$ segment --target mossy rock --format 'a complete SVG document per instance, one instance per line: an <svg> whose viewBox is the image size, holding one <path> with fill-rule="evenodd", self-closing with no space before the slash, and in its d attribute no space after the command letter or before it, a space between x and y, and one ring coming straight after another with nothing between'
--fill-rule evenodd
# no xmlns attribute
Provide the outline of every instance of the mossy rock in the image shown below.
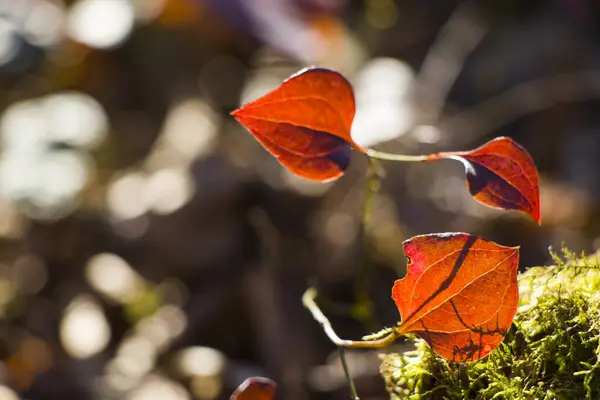
<svg viewBox="0 0 600 400"><path fill-rule="evenodd" d="M531 268L519 276L520 297L518 310L512 326L503 343L487 357L480 361L464 364L447 361L437 356L423 340L414 337L415 350L401 354L387 354L383 356L381 371L392 399L447 399L451 400L474 399L507 399L600 399L600 268L597 255L592 257L578 256L563 248L563 258L552 253L556 266Z"/></svg>

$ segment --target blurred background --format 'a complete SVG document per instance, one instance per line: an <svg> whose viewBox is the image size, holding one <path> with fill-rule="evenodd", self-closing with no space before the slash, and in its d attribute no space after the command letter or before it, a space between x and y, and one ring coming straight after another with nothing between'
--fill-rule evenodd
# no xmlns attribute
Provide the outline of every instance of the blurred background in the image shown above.
<svg viewBox="0 0 600 400"><path fill-rule="evenodd" d="M521 245L521 268L549 262L548 246L566 243L573 251L592 251L600 247L600 2L591 0L0 0L0 400L29 399L224 400L247 376L262 375L278 381L280 399L348 399L348 393L334 348L301 304L302 293L310 284L320 288L320 303L341 336L355 339L398 321L399 316L390 297L392 284L405 271L402 241L416 234L462 230L508 245ZM465 187L463 166L450 160L429 164L384 164L386 174L372 203L372 223L365 228L362 223L367 161L356 153L345 176L332 184L314 184L289 175L228 113L278 86L283 79L308 64L339 70L354 84L358 110L352 130L356 142L383 150L412 154L472 149L499 135L511 136L528 149L540 170L542 197L542 229L522 214L491 210L472 200ZM362 399L384 399L388 396L378 373L378 352L349 352L348 359Z"/></svg>

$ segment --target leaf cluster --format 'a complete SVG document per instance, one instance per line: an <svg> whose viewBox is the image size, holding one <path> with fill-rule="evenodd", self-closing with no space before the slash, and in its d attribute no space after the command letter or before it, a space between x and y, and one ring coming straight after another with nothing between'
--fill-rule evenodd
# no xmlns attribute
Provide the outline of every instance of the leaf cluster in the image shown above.
<svg viewBox="0 0 600 400"><path fill-rule="evenodd" d="M562 257L552 253L556 265L531 268L519 277L520 304L512 326L503 343L485 359L475 363L459 364L436 357L430 347L421 339L415 339L415 350L401 354L390 354L383 356L381 371L392 399L595 399L600 398L600 285L600 267L597 255L592 257L578 256L564 248Z"/></svg>
<svg viewBox="0 0 600 400"><path fill-rule="evenodd" d="M467 188L474 199L489 207L524 212L540 224L539 181L536 167L527 151L508 137L497 138L473 150L446 152L418 156L386 153L362 147L352 140L351 129L356 109L352 86L347 79L337 72L320 68L308 68L290 77L274 90L232 112L232 116L245 126L260 144L287 169L300 177L319 182L327 182L340 178L350 163L350 152L353 148L369 157L371 167L374 159L401 162L426 162L448 159L460 161L465 167ZM316 290L309 288L303 297L303 303L321 325L332 342L337 346L352 397L358 397L344 359L343 347L364 348L385 347L401 335L417 334L433 348L419 351L434 351L445 360L437 361L432 352L431 368L442 370L445 365L450 377L454 361L468 362L484 358L500 345L511 326L519 301L517 275L519 248L502 246L488 240L464 233L440 233L413 237L402 244L409 263L406 276L396 281L391 294L401 315L402 322L393 329L386 329L360 341L344 340L338 337L330 323L315 302ZM432 372L407 361L406 355L400 357L401 369L413 364L417 370L418 380L408 376L402 393L422 392L426 386L420 376L428 376L430 381L437 379ZM365 203L364 224L368 223L370 199L368 195ZM471 378L461 375L457 378L463 385ZM465 367L457 366L462 375ZM368 182L367 193L372 192Z"/></svg>

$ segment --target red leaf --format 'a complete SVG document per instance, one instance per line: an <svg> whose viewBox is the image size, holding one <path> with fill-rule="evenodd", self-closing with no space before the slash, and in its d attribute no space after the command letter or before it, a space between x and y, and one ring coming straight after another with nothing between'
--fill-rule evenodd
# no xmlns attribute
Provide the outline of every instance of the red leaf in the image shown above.
<svg viewBox="0 0 600 400"><path fill-rule="evenodd" d="M315 68L303 70L287 79L275 90L233 112L233 116L252 133L257 140L283 165L301 177L322 182L334 180L342 176L350 161L350 144L362 151L362 149L351 140L350 131L355 112L355 102L352 88L349 82L339 73L326 69Z"/></svg>
<svg viewBox="0 0 600 400"><path fill-rule="evenodd" d="M404 242L404 251L409 260L407 276L396 281L391 294L403 320L398 333L415 333L424 338L437 354L447 359L457 361L474 361L486 356L500 344L511 325L518 303L517 271L519 252L518 247L505 247L478 237L463 233L433 234L414 237Z"/></svg>
<svg viewBox="0 0 600 400"><path fill-rule="evenodd" d="M253 377L245 380L235 391L230 398L230 400L271 400L274 398L277 385L271 379L260 377Z"/></svg>
<svg viewBox="0 0 600 400"><path fill-rule="evenodd" d="M516 210L524 212L540 223L540 210L538 173L532 159L525 149L506 136L495 139L472 151L460 152L447 152L430 155L427 160L436 160L442 158L451 158L459 160L465 165L466 171L467 186L471 194L477 201L494 208Z"/></svg>

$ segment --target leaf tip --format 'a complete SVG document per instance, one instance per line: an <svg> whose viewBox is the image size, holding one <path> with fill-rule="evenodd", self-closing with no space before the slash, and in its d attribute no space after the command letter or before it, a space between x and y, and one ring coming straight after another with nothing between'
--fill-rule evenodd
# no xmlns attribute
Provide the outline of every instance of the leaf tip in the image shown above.
<svg viewBox="0 0 600 400"><path fill-rule="evenodd" d="M242 108L238 108L238 109L231 111L230 114L231 116L237 119L238 116Z"/></svg>
<svg viewBox="0 0 600 400"><path fill-rule="evenodd" d="M542 221L540 209L539 204L539 198L538 200L538 206L533 216L538 225L540 226L542 225Z"/></svg>

